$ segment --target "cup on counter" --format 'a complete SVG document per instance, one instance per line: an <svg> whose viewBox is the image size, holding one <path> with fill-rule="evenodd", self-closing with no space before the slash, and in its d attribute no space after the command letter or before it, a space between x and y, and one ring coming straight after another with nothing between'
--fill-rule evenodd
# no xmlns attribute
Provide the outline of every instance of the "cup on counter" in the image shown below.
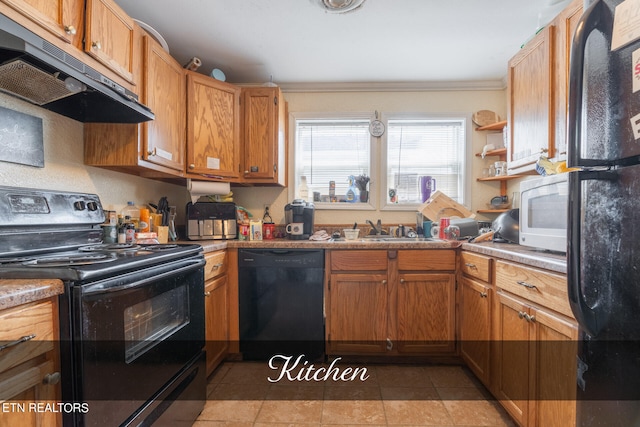
<svg viewBox="0 0 640 427"><path fill-rule="evenodd" d="M286 228L285 228L287 233L293 235L303 235L304 225L303 223L289 223L291 224L287 224Z"/></svg>
<svg viewBox="0 0 640 427"><path fill-rule="evenodd" d="M116 243L117 241L117 226L115 225L102 225L103 235L103 242L106 243Z"/></svg>
<svg viewBox="0 0 640 427"><path fill-rule="evenodd" d="M423 233L424 237L428 238L432 237L432 236L431 232L433 223L431 222L433 221L423 221L422 225L423 229Z"/></svg>
<svg viewBox="0 0 640 427"><path fill-rule="evenodd" d="M444 240L445 238L445 230L450 224L450 218L448 217L441 217L439 223L438 238Z"/></svg>

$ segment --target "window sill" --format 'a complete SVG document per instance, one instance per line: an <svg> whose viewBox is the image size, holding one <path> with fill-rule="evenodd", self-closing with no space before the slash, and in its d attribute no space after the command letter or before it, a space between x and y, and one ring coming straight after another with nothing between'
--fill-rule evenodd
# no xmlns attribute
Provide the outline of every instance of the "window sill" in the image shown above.
<svg viewBox="0 0 640 427"><path fill-rule="evenodd" d="M315 209L320 210L354 210L371 211L376 209L372 204L368 203L357 203L337 202L333 203L327 202L313 202Z"/></svg>

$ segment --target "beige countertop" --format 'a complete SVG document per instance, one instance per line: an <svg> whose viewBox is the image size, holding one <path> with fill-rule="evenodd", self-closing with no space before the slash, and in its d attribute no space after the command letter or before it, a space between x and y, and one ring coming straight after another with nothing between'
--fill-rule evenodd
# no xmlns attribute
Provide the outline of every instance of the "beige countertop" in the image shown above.
<svg viewBox="0 0 640 427"><path fill-rule="evenodd" d="M64 286L62 280L52 279L0 279L0 310L5 309L58 295L64 293Z"/></svg>
<svg viewBox="0 0 640 427"><path fill-rule="evenodd" d="M390 241L370 239L342 240L344 239L319 241L304 240L272 239L274 240L250 241L246 241L234 240L228 241L228 248L282 248L321 249L454 249L460 246L460 242L453 241L400 239Z"/></svg>

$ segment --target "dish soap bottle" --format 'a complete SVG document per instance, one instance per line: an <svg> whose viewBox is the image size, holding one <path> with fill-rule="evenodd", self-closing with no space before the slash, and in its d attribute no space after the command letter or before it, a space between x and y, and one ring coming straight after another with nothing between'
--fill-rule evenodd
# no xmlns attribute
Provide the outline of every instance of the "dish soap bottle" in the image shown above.
<svg viewBox="0 0 640 427"><path fill-rule="evenodd" d="M348 180L349 182L349 186L346 193L346 201L350 203L354 203L358 201L359 197L359 191L355 184L355 180L354 176L349 176Z"/></svg>

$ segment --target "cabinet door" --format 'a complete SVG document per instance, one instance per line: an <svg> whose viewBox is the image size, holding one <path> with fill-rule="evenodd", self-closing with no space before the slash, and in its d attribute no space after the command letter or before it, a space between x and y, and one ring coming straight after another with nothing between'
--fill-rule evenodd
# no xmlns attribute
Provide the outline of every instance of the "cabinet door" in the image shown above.
<svg viewBox="0 0 640 427"><path fill-rule="evenodd" d="M554 86L555 130L554 135L555 157L561 159L566 158L567 148L566 135L568 95L569 75L569 62L571 45L574 33L583 11L583 0L573 0L556 18L553 23L556 29L555 40L555 70L554 74L555 80Z"/></svg>
<svg viewBox="0 0 640 427"><path fill-rule="evenodd" d="M517 54L508 63L508 121L509 125L508 164L508 170L517 172L529 170L533 170L536 162L542 153L549 157L554 157L552 140L553 116L552 92L553 88L552 76L553 72L553 26L547 26L542 30Z"/></svg>
<svg viewBox="0 0 640 427"><path fill-rule="evenodd" d="M331 274L329 286L328 305L328 353L382 353L386 351L387 345L387 315L388 311L387 294L387 278L386 274Z"/></svg>
<svg viewBox="0 0 640 427"><path fill-rule="evenodd" d="M73 45L77 45L76 40L81 40L84 27L84 2L80 0L0 0L2 1L60 39Z"/></svg>
<svg viewBox="0 0 640 427"><path fill-rule="evenodd" d="M243 91L243 123L244 129L243 152L243 171L245 180L250 181L256 180L275 183L284 184L285 160L285 140L286 130L285 103L279 88L248 88Z"/></svg>
<svg viewBox="0 0 640 427"><path fill-rule="evenodd" d="M496 363L492 365L494 393L504 407L516 421L519 425L524 426L528 425L529 369L530 363L529 358L530 354L529 325L523 316L529 313L529 308L524 302L498 291L494 321L496 326L498 344L495 348L497 354L491 359Z"/></svg>
<svg viewBox="0 0 640 427"><path fill-rule="evenodd" d="M578 329L576 323L565 319L551 312L540 309L531 309L532 316L533 338L535 342L534 364L533 368L535 373L531 395L530 425L555 427L574 426L576 421L576 409L575 405L576 389L576 362Z"/></svg>
<svg viewBox="0 0 640 427"><path fill-rule="evenodd" d="M86 52L128 81L135 84L133 76L134 64L134 22L113 0L86 0L86 38L84 47Z"/></svg>
<svg viewBox="0 0 640 427"><path fill-rule="evenodd" d="M207 376L210 375L227 354L229 346L229 326L228 315L229 311L228 296L228 285L227 276L223 275L206 283L205 288L205 332L206 342L205 346L206 354L206 368Z"/></svg>
<svg viewBox="0 0 640 427"><path fill-rule="evenodd" d="M240 88L194 72L187 72L187 173L196 174L206 177L213 177L238 178L240 165L239 158L239 131L239 108Z"/></svg>
<svg viewBox="0 0 640 427"><path fill-rule="evenodd" d="M55 405L59 398L57 391L59 384L58 373L54 378L54 363L50 360L37 365L23 364L24 368L20 367L2 375L0 379L0 400L4 408L10 408L3 412L0 418L0 426L6 427L19 426L49 426L53 427L62 425L60 412L49 410L35 411L28 408L29 402L36 402L44 408L47 405Z"/></svg>
<svg viewBox="0 0 640 427"><path fill-rule="evenodd" d="M491 349L490 336L491 326L492 288L488 285L465 277L462 278L460 315L461 319L460 332L460 349L462 357L470 368L485 385L489 385L490 379L490 364Z"/></svg>
<svg viewBox="0 0 640 427"><path fill-rule="evenodd" d="M397 342L399 352L434 353L453 352L455 348L455 274L440 274L418 273L416 274L400 274L397 298L397 327L398 331Z"/></svg>
<svg viewBox="0 0 640 427"><path fill-rule="evenodd" d="M186 93L184 70L160 45L149 37L144 36L143 64L144 68L143 103L150 107L155 115L155 120L143 123L143 139L142 156L144 160L180 171L185 171L186 109L185 105Z"/></svg>

